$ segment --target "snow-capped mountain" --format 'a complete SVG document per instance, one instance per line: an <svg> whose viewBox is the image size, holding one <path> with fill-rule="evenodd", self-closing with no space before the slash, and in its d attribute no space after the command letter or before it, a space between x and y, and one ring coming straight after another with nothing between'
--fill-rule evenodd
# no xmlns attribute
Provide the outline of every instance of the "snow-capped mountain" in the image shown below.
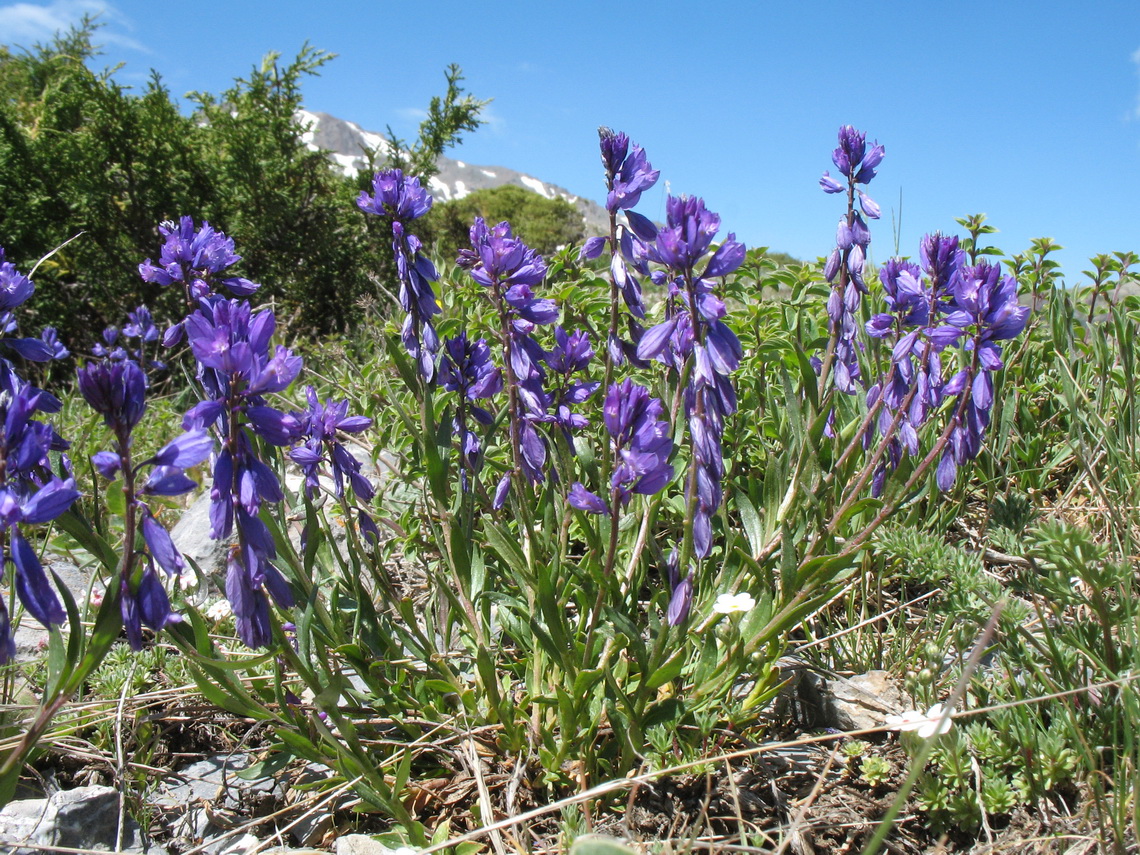
<svg viewBox="0 0 1140 855"><path fill-rule="evenodd" d="M474 191L512 183L550 199L562 198L576 206L583 218L587 235L603 234L608 231L608 214L602 206L591 200L581 198L559 187L506 167L476 165L442 156L438 161L439 173L429 180L428 189L440 202L460 199ZM327 150L332 161L348 176L367 166L366 151L378 150L382 153L389 149L389 142L379 133L363 130L359 125L324 113L301 110L297 113L301 125L307 129L302 138L312 150Z"/></svg>

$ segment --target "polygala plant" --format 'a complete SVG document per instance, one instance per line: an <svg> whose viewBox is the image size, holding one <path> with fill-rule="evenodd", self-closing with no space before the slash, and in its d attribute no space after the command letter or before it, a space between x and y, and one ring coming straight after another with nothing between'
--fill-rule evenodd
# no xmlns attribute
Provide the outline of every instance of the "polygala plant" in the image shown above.
<svg viewBox="0 0 1140 855"><path fill-rule="evenodd" d="M954 489L994 432L1006 344L1028 324L1015 276L966 255L957 238L933 233L921 240L918 262L894 257L872 272L867 252L879 207L863 190L884 162L885 148L845 125L821 188L847 198L833 247L811 285L827 294L818 317L790 322L777 302L739 302L751 255L700 197L668 196L662 225L635 209L659 176L642 148L608 127L599 131L610 232L545 259L504 223L475 222L453 265L432 262L415 230L433 200L419 179L398 169L380 170L356 204L390 243L402 320L382 340L388 364L357 367L368 383L359 402L324 397L318 383L292 401L303 358L280 343L274 310L252 306L259 286L238 274L234 240L191 215L160 225L160 254L138 266L147 287L180 289L186 314L168 320L162 344L190 351L194 399L179 434L153 453L134 447L155 371L174 359L144 353L160 334L145 308L105 336L79 370L78 389L110 432L110 448L94 455L91 500L82 502L65 444L37 414L53 412L55 399L25 382L15 361L0 360L0 498L5 574L26 615L51 628L49 678L38 707L0 769L0 801L8 798L54 716L81 688L122 633L135 649L157 634L182 649L205 697L228 710L272 725L277 763L296 757L327 764L353 786L365 807L387 813L425 842L402 793L414 769L431 765L430 750L419 745L423 721L494 725L498 749L533 770L536 786L585 788L640 766L650 740L696 745L716 722L747 723L777 695L788 635L838 594L866 555L874 532L903 507ZM201 572L180 555L161 521L162 499L192 490L195 470L208 481L211 536L225 544L225 567L212 582L229 598L237 637L257 655L227 649L208 618L168 580ZM108 593L88 630L70 593L53 589L36 556L36 528L53 520L102 566ZM371 482L347 443L371 435L402 462L404 508ZM7 317L31 292L32 284L0 256L0 306ZM41 339L3 339L13 359L53 359L59 343L47 332ZM422 569L429 587L417 601L389 569L395 556ZM0 604L1 657L11 659L10 600Z"/></svg>

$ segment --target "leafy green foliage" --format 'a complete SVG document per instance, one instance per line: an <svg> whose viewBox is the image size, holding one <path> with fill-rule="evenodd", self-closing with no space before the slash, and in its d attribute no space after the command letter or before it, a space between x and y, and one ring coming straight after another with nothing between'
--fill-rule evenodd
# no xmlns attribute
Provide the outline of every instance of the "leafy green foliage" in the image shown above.
<svg viewBox="0 0 1140 855"><path fill-rule="evenodd" d="M506 220L511 222L515 232L522 240L542 254L549 254L572 243L580 242L584 235L583 219L572 204L563 199L549 199L520 187L504 185L499 187L474 191L461 199L436 204L424 220L424 239L433 245L436 253L443 258L453 260L458 249L469 245L469 228L476 216L492 224Z"/></svg>
<svg viewBox="0 0 1140 855"><path fill-rule="evenodd" d="M241 274L263 285L262 298L277 303L280 315L298 335L347 329L362 320L365 302L375 303L374 273L390 268L390 237L376 233L352 202L371 174L349 179L337 172L322 153L307 149L296 117L304 78L318 72L333 56L305 45L288 64L271 54L222 94L191 93L194 111L186 115L155 73L141 94L117 84L113 70L93 72L95 24L86 19L77 28L22 53L0 46L0 246L25 271L61 246L37 271L32 324L55 324L74 349L85 350L104 326L121 323L126 311L147 302L161 318L177 316L181 295L142 284L137 265L160 250L157 223L185 215L204 220L238 240L244 260ZM447 69L447 93L432 100L419 140L393 155L424 176L434 173L436 157L480 124L479 113L486 103L463 93L459 69Z"/></svg>

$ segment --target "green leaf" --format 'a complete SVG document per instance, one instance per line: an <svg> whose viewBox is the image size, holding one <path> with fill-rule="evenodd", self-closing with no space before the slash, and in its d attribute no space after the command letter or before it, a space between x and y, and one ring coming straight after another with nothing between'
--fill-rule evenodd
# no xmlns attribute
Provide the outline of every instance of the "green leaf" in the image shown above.
<svg viewBox="0 0 1140 855"><path fill-rule="evenodd" d="M683 648L674 653L669 659L650 675L646 683L646 689L655 689L673 680L680 675L686 660L685 652Z"/></svg>
<svg viewBox="0 0 1140 855"><path fill-rule="evenodd" d="M678 698L667 698L651 705L641 724L643 732L656 725L664 725L674 727L679 726L687 712L684 702Z"/></svg>
<svg viewBox="0 0 1140 855"><path fill-rule="evenodd" d="M107 509L110 514L120 517L125 516L125 498L121 483L117 481L108 486L105 497Z"/></svg>
<svg viewBox="0 0 1140 855"><path fill-rule="evenodd" d="M502 528L488 519L485 518L483 528L489 544L506 564L522 578L529 578L530 574L525 557L516 540Z"/></svg>
<svg viewBox="0 0 1140 855"><path fill-rule="evenodd" d="M251 781L266 778L275 778L290 763L297 757L287 749L281 749L275 751L264 760L255 763L236 773L237 778Z"/></svg>
<svg viewBox="0 0 1140 855"><path fill-rule="evenodd" d="M764 544L763 527L758 512L747 495L737 489L734 493L734 501L741 520L745 535L751 548L752 557L757 557L763 549Z"/></svg>
<svg viewBox="0 0 1140 855"><path fill-rule="evenodd" d="M118 570L119 557L115 549L101 537L95 534L92 526L79 513L74 506L55 519L54 524L63 530L88 552L95 556L105 568L113 573Z"/></svg>

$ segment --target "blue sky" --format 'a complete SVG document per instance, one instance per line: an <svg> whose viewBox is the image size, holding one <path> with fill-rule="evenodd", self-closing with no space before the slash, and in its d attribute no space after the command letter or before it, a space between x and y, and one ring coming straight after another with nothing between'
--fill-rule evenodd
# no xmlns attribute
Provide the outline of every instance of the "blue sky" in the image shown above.
<svg viewBox="0 0 1140 855"><path fill-rule="evenodd" d="M609 124L643 145L663 179L638 208L650 217L663 218L665 190L702 196L741 240L809 258L829 252L842 201L818 190L840 124L852 123L886 146L886 158L868 193L882 205L883 219L873 227L872 257L882 260L893 253L901 199L900 251L912 255L923 232L958 230L954 218L982 211L1000 231L993 241L1008 252L1023 251L1033 237L1050 236L1067 248L1059 256L1071 284L1094 253L1140 248L1140 3L1122 0L1084 4L1053 2L748 2L495 2L234 2L156 3L151 0L61 0L7 4L0 0L0 42L28 44L88 12L102 12L104 63L126 63L116 79L140 85L154 67L176 96L192 90L221 91L273 49L291 58L305 41L339 56L305 84L306 105L379 131L387 126L413 137L424 106L443 89L443 68L453 62L462 65L471 94L492 99L487 124L450 155L474 164L509 166L597 200L605 196L596 145L596 126Z"/></svg>

